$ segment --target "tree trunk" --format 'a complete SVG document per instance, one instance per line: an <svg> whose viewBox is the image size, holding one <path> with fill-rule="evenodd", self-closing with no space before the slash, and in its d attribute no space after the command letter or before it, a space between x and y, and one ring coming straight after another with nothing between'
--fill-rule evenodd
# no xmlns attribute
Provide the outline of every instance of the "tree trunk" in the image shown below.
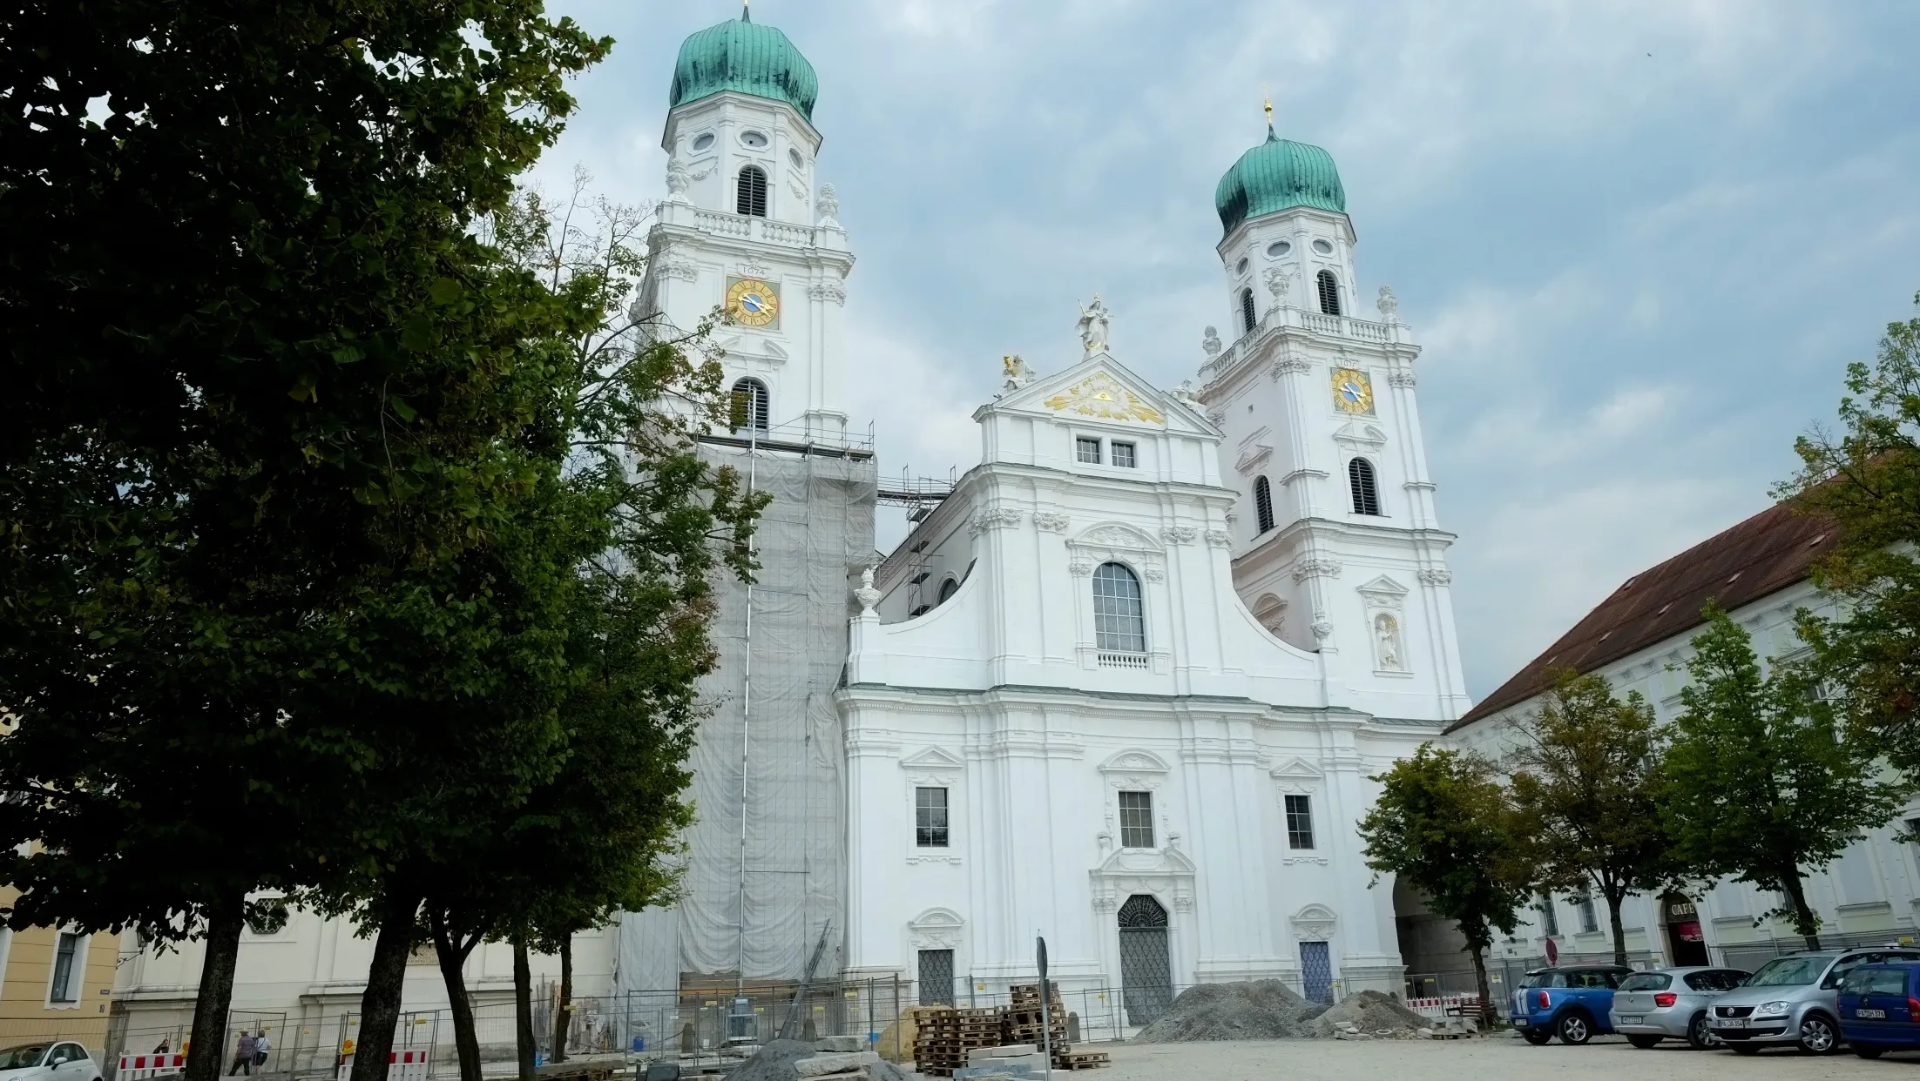
<svg viewBox="0 0 1920 1081"><path fill-rule="evenodd" d="M534 1081L536 1045L532 1020L531 1001L532 988L528 949L524 937L515 937L513 944L513 972L515 996L515 1026L519 1077L524 1081Z"/></svg>
<svg viewBox="0 0 1920 1081"><path fill-rule="evenodd" d="M465 985L463 967L471 945L463 949L448 929L442 912L435 908L429 917L436 955L448 995L461 1081L482 1081L482 1066L471 1000Z"/></svg>
<svg viewBox="0 0 1920 1081"><path fill-rule="evenodd" d="M572 980L573 972L570 936L563 936L560 945L561 975L558 1008L555 1012L552 1044L553 1052L551 1061L557 1063L566 1061L566 1050L570 1033L572 1005Z"/></svg>
<svg viewBox="0 0 1920 1081"><path fill-rule="evenodd" d="M221 1076L227 1053L226 1036L237 957L245 914L244 899L243 894L209 911L207 933L204 939L204 960L195 1005L185 1067L185 1081L216 1081Z"/></svg>
<svg viewBox="0 0 1920 1081"><path fill-rule="evenodd" d="M1489 1030L1493 1028L1499 1015L1491 991L1482 948L1472 945L1470 953L1476 978L1476 987L1481 1007L1480 1028Z"/></svg>
<svg viewBox="0 0 1920 1081"><path fill-rule="evenodd" d="M1614 951L1614 963L1623 968L1628 966L1621 914L1621 906L1625 895L1616 895L1617 891L1602 891L1609 906L1610 927Z"/></svg>
<svg viewBox="0 0 1920 1081"><path fill-rule="evenodd" d="M1802 936L1808 949L1817 950L1821 948L1818 933L1818 919L1806 901L1802 876L1797 866L1790 866L1782 876L1782 883L1792 909L1795 932Z"/></svg>
<svg viewBox="0 0 1920 1081"><path fill-rule="evenodd" d="M418 899L412 896L390 897L381 904L379 929L362 999L360 1023L350 1081L386 1081L402 1001L406 965L414 944L417 929Z"/></svg>

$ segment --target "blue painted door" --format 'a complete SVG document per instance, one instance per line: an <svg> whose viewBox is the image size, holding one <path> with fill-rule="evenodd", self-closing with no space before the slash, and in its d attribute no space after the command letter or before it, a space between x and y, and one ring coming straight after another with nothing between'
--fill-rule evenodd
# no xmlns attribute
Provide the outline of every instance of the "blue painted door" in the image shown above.
<svg viewBox="0 0 1920 1081"><path fill-rule="evenodd" d="M1313 1002L1331 1004L1333 1000L1329 943L1323 942L1301 942L1299 946L1302 968L1304 997Z"/></svg>

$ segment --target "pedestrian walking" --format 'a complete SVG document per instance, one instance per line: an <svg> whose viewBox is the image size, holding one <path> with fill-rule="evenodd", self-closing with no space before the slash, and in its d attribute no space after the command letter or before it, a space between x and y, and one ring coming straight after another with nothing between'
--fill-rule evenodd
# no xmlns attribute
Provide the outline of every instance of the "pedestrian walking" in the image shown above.
<svg viewBox="0 0 1920 1081"><path fill-rule="evenodd" d="M262 1028L256 1035L254 1065L261 1067L263 1072L271 1047L266 1028Z"/></svg>
<svg viewBox="0 0 1920 1081"><path fill-rule="evenodd" d="M256 1039L252 1033L243 1031L239 1039L234 1060L227 1076L232 1076L242 1072L251 1077L256 1045Z"/></svg>

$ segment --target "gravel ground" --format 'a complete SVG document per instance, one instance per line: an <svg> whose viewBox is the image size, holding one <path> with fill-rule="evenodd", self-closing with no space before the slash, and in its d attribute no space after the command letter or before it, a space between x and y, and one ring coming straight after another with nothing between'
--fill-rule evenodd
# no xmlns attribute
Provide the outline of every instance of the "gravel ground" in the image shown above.
<svg viewBox="0 0 1920 1081"><path fill-rule="evenodd" d="M1159 1044L1085 1044L1085 1049L1109 1051L1113 1065L1110 1069L1054 1073L1054 1081L1324 1081L1367 1079L1526 1079L1530 1081L1614 1081L1637 1076L1657 1077L1664 1081L1894 1081L1920 1067L1920 1052L1893 1054L1872 1063L1846 1052L1817 1058L1790 1050L1768 1050L1756 1056L1737 1056L1727 1051L1696 1052L1668 1042L1648 1051L1634 1049L1620 1037L1600 1037L1583 1047L1529 1046L1517 1037L1503 1035L1480 1039L1443 1041L1368 1041L1276 1040Z"/></svg>

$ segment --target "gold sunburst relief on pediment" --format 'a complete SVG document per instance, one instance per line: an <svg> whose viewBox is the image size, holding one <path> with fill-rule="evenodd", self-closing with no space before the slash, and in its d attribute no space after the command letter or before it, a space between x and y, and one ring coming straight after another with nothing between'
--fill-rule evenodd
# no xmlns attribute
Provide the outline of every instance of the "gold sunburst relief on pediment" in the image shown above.
<svg viewBox="0 0 1920 1081"><path fill-rule="evenodd" d="M1164 423L1163 415L1129 391L1107 373L1099 371L1062 392L1045 400L1044 405L1055 412L1068 412L1102 419L1123 420L1138 420L1153 423Z"/></svg>

